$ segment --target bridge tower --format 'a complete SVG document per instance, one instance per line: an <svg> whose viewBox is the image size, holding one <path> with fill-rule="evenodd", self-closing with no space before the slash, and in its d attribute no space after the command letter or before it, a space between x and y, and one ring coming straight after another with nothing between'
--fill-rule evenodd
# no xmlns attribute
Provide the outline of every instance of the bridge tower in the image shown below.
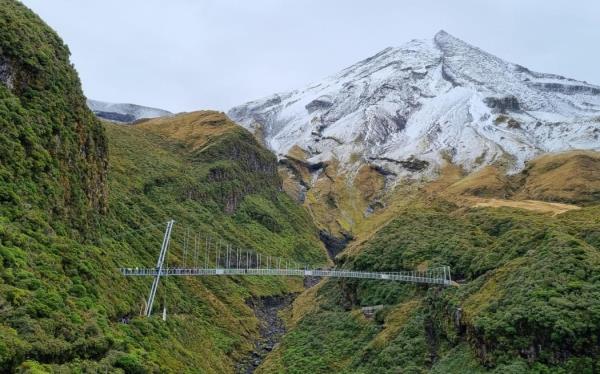
<svg viewBox="0 0 600 374"><path fill-rule="evenodd" d="M172 229L175 222L174 220L170 220L167 224L164 235L160 253L157 261L156 268L156 274L154 278L148 299L146 303L144 314L148 317L151 315L154 301L163 269L163 264L168 250Z"/></svg>

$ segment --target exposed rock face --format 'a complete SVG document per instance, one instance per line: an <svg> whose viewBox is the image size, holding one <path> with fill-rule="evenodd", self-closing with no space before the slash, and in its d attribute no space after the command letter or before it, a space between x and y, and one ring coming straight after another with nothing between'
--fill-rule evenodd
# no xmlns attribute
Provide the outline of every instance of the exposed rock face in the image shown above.
<svg viewBox="0 0 600 374"><path fill-rule="evenodd" d="M172 143L173 151L182 152L191 164L199 163L207 167L206 174L200 183L191 185L182 192L183 197L204 201L208 199L218 202L226 213L233 213L247 194L272 191L273 195L280 190L282 181L278 174L276 157L260 145L248 131L236 125L222 113L211 111L200 111L153 119L134 125L157 134L166 141Z"/></svg>
<svg viewBox="0 0 600 374"><path fill-rule="evenodd" d="M281 158L286 157L292 147L297 146L307 152L306 162L313 164L335 160L340 161L340 170L356 171L358 164L369 162L393 173L398 180L408 176L434 174L440 165L449 160L469 171L491 164L503 163L513 172L522 169L527 161L542 153L575 149L600 149L600 145L594 137L600 126L600 87L555 75L533 72L519 65L504 61L441 31L429 40L413 40L398 48L388 48L319 82L291 92L277 94L232 108L228 113L232 119L249 128L259 125L266 144ZM513 121L495 121L499 114L508 117ZM405 164L405 160L423 160L421 164Z"/></svg>
<svg viewBox="0 0 600 374"><path fill-rule="evenodd" d="M312 113L318 110L324 110L332 106L333 105L331 96L322 96L312 101L305 106L306 110L310 113Z"/></svg>
<svg viewBox="0 0 600 374"><path fill-rule="evenodd" d="M0 55L0 82L8 88L11 89L13 88L13 74L12 69L8 60L4 57Z"/></svg>
<svg viewBox="0 0 600 374"><path fill-rule="evenodd" d="M529 86L545 91L560 93L568 95L582 94L589 95L600 95L600 88L595 86L585 85L572 84L566 85L558 83L533 82Z"/></svg>
<svg viewBox="0 0 600 374"><path fill-rule="evenodd" d="M278 312L290 306L298 294L287 294L280 296L269 296L250 299L245 302L253 309L256 316L260 320L259 331L261 339L256 342L254 350L251 355L238 364L235 371L240 374L251 374L262 362L266 355L274 349L279 342L286 330L284 321L279 317Z"/></svg>
<svg viewBox="0 0 600 374"><path fill-rule="evenodd" d="M261 148L247 131L243 135L226 137L217 147L212 147L203 150L194 157L199 160L217 160L230 161L215 166L210 169L207 176L207 181L214 186L212 193L218 195L226 213L233 213L246 195L263 190L270 190L275 191L281 187L281 182L277 170L277 159ZM202 199L202 193L195 197Z"/></svg>
<svg viewBox="0 0 600 374"><path fill-rule="evenodd" d="M420 160L413 156L411 156L405 160L397 160L390 158L385 157L377 158L371 158L371 160L376 161L384 161L402 166L403 168L412 172L417 172L425 170L429 166L429 162L424 160Z"/></svg>
<svg viewBox="0 0 600 374"><path fill-rule="evenodd" d="M331 259L335 259L336 256L343 251L348 243L352 238L351 234L347 233L342 233L342 237L340 238L334 236L330 233L322 229L319 233L319 237L324 244Z"/></svg>
<svg viewBox="0 0 600 374"><path fill-rule="evenodd" d="M517 98L511 95L507 96L501 97L489 97L484 99L484 102L496 113L518 112L520 109L519 103Z"/></svg>
<svg viewBox="0 0 600 374"><path fill-rule="evenodd" d="M136 119L136 117L130 114L125 114L113 112L95 111L96 116L103 119L113 122L128 123L134 122Z"/></svg>

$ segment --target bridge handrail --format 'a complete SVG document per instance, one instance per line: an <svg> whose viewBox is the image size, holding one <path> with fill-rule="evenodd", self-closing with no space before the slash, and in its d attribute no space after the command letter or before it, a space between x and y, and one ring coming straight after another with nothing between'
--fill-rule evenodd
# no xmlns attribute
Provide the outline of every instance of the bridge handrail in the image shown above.
<svg viewBox="0 0 600 374"><path fill-rule="evenodd" d="M390 272L373 272L338 269L303 269L261 268L162 268L160 271L160 276L200 276L223 275L253 275L276 276L304 276L327 277L348 278L373 279L419 283L450 285L449 272L443 271L444 267L420 271ZM159 275L159 268L120 268L121 273L126 276L154 276ZM433 276L437 274L444 276L437 276Z"/></svg>

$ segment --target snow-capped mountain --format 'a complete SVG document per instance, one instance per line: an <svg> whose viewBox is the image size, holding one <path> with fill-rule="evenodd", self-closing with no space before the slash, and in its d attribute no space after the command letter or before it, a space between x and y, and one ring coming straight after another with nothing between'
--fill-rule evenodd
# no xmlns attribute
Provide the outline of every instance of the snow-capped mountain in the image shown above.
<svg viewBox="0 0 600 374"><path fill-rule="evenodd" d="M411 41L398 48L388 48L322 81L291 92L277 94L232 108L228 113L231 118L264 138L265 144L283 159L298 146L304 151L305 161L312 165L337 159L347 171L361 163L370 163L391 174L399 176L425 172L434 173L445 159L471 170L490 164L506 165L509 172L519 170L526 161L541 153L577 149L600 149L600 87L553 74L542 74L503 60L441 31L432 39Z"/></svg>
<svg viewBox="0 0 600 374"><path fill-rule="evenodd" d="M118 103L111 103L88 99L87 102L89 108L99 117L111 121L125 123L130 123L145 118L153 118L173 115L168 111L156 108L142 106L134 104Z"/></svg>

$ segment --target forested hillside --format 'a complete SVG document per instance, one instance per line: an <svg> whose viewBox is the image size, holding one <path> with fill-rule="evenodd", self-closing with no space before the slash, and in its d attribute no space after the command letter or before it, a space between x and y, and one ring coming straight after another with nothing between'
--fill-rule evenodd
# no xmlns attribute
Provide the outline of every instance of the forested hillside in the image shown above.
<svg viewBox="0 0 600 374"><path fill-rule="evenodd" d="M354 151L339 160L333 151L346 144L350 150L366 141L362 133L345 143L321 131L339 118L314 117L320 131L307 133L318 147L306 150L294 143L300 132L289 131L280 160L262 145L264 126L250 121L272 104L283 110L299 110L301 126L306 112L324 111L338 104L323 96L306 103L275 97L263 105L259 100L233 110L255 134L237 125L219 111L201 111L143 120L126 125L99 121L89 110L65 43L37 16L17 0L0 0L0 373L230 373L258 366L258 373L595 373L600 371L600 157L592 140L599 120L590 117L575 135L588 149L551 153L535 158L532 152L512 167L486 151L472 160L456 148L430 162L413 157L369 159ZM307 289L302 279L267 277L162 277L151 318L141 316L151 279L123 277L117 268L154 267L167 220L176 219L167 264L181 266L191 240L213 240L314 266L371 271L419 270L449 265L455 285L448 287L360 279L324 280ZM504 97L481 101L492 114L481 121L521 134L520 123L495 111L508 110L539 130L514 98ZM433 42L450 57L471 56L472 73L497 60L443 32ZM283 334L276 308L267 304L276 299L295 300L292 307L280 313L288 327L279 345L274 332L260 348L257 343L269 328ZM544 90L579 90L596 101L596 87L583 83L575 88L541 85L531 104L545 100ZM363 65L413 54L413 49L388 49ZM415 65L401 71L420 83L430 68ZM472 84L439 70L443 85ZM539 74L518 68L507 78ZM395 118L396 131L404 131L408 120ZM486 74L490 81L503 87L497 74ZM386 94L396 95L397 90L383 81ZM426 53L433 45L411 42ZM371 317L360 308L377 306ZM410 86L395 78L393 84L403 89ZM340 126L335 129L345 136L351 133ZM351 94L362 92L344 84ZM459 58L454 74L464 66ZM567 78L552 76L563 85ZM166 322L158 316L166 308ZM550 125L563 128L568 122Z"/></svg>
<svg viewBox="0 0 600 374"><path fill-rule="evenodd" d="M181 372L189 368L209 372L232 372L236 361L251 351L258 336L258 321L245 300L254 297L302 290L302 282L268 279L169 279L161 283L157 300L169 306L169 320L136 318L150 285L149 280L127 280L116 271L119 266L150 265L156 261L165 221L176 218L176 232L186 227L242 247L316 263L326 263L326 255L308 215L281 192L275 157L255 142L251 135L216 112L200 112L174 118L172 123L146 123L132 128L100 123L87 108L76 72L69 62L67 46L36 16L17 1L0 1L0 122L0 179L0 366L3 371L46 372ZM176 263L180 242L173 242L170 262ZM184 140L174 135L183 129L190 130ZM122 323L123 316L130 319L130 323Z"/></svg>
<svg viewBox="0 0 600 374"><path fill-rule="evenodd" d="M491 372L502 373L592 373L598 370L597 362L600 352L596 341L600 330L600 211L597 205L555 216L507 208L462 208L444 201L416 202L409 206L368 240L342 259L342 266L358 269L389 271L450 264L459 287L442 288L372 281L328 281L298 300L288 319L292 330L262 368L263 373L282 372L407 373ZM366 319L359 307L370 305L386 305L372 320Z"/></svg>

